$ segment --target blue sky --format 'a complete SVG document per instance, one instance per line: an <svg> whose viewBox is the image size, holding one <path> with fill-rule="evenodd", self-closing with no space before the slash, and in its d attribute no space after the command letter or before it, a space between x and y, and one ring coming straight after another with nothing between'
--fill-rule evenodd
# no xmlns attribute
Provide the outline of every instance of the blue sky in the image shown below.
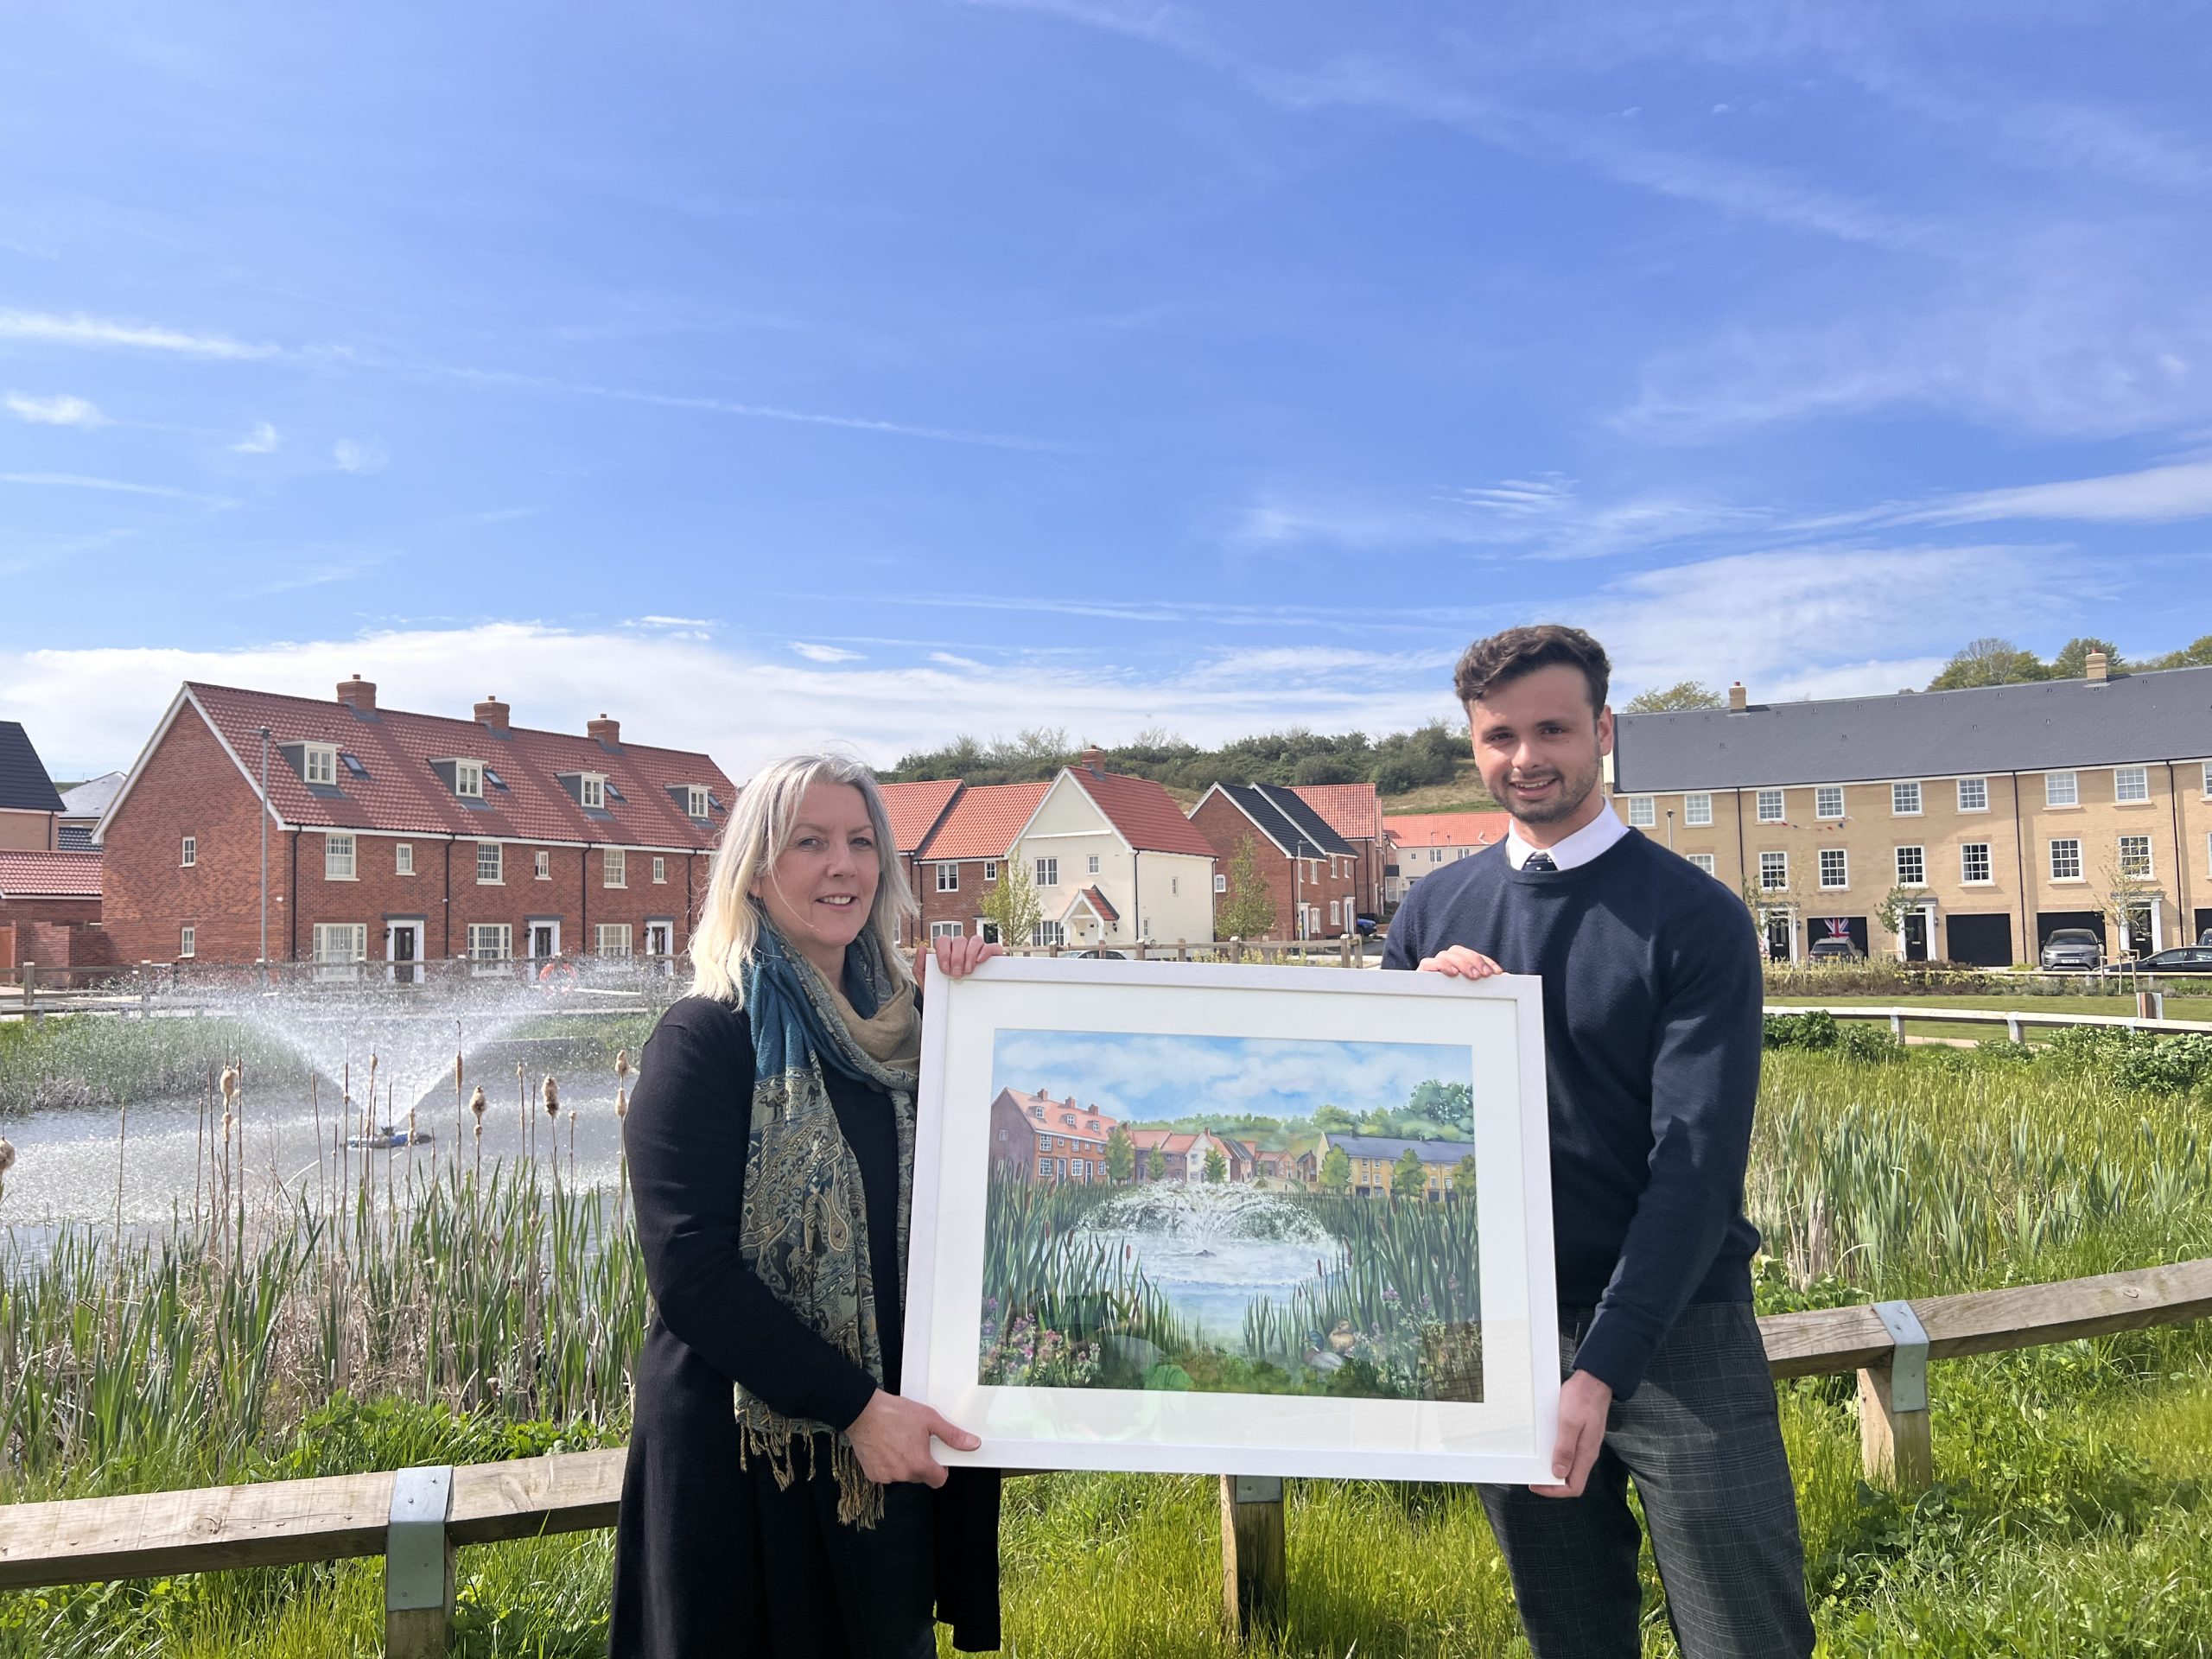
<svg viewBox="0 0 2212 1659"><path fill-rule="evenodd" d="M1780 697L1916 685L1964 639L1999 631L2046 652L2082 630L2149 653L2212 630L2204 572L2212 499L2212 21L2202 4L1832 4L1165 5L1096 0L836 0L811 7L89 5L20 10L0 60L0 716L24 720L58 773L128 764L177 680L190 675L318 695L359 671L398 706L451 711L497 692L522 723L567 728L606 709L640 740L709 747L734 772L795 745L839 738L885 762L908 747L1044 723L1105 741L1160 728L1203 741L1292 722L1382 730L1450 713L1448 663L1473 633L1547 616L1599 629L1627 691L1690 676Z"/></svg>
<svg viewBox="0 0 2212 1659"><path fill-rule="evenodd" d="M1128 1121L1165 1122L1188 1116L1303 1117L1326 1103L1358 1115L1403 1108L1417 1085L1429 1080L1470 1083L1472 1051L1462 1046L1007 1030L995 1042L994 1085L1033 1093L1042 1090Z"/></svg>

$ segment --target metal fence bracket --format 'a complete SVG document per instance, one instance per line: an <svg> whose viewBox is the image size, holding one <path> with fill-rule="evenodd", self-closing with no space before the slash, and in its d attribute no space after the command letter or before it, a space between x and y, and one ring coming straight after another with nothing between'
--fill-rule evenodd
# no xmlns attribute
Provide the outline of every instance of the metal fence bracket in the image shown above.
<svg viewBox="0 0 2212 1659"><path fill-rule="evenodd" d="M445 1524L452 1500L454 1470L449 1465L407 1468L394 1473L389 1516L385 1571L386 1659L429 1659L446 1652L454 1600L453 1553Z"/></svg>
<svg viewBox="0 0 2212 1659"><path fill-rule="evenodd" d="M1897 1300L1875 1303L1874 1310L1896 1345L1890 1366L1890 1408L1896 1412L1923 1412L1929 1409L1928 1382L1929 1337L1909 1301Z"/></svg>

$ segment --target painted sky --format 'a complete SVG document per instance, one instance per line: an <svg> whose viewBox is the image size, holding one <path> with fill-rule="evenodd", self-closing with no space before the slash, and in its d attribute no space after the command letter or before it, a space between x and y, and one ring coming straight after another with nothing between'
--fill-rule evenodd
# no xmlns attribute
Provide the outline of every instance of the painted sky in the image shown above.
<svg viewBox="0 0 2212 1659"><path fill-rule="evenodd" d="M1472 633L1542 616L1595 626L1616 652L1623 692L1693 676L1774 697L1916 685L1964 639L2003 631L2045 652L2082 631L2147 654L2212 629L2204 573L2212 502L2212 35L2201 4L1667 0L1367 6L1136 0L835 0L817 6L114 4L16 8L0 60L0 716L23 720L61 775L127 764L186 675L320 695L357 670L397 706L452 711L497 692L523 723L570 728L605 709L644 740L709 747L735 773L791 744L842 738L870 756L1039 722L1109 741L1151 727L1205 741L1291 722L1382 730L1450 713L1448 662Z"/></svg>
<svg viewBox="0 0 2212 1659"><path fill-rule="evenodd" d="M1018 1030L1001 1030L995 1046L994 1086L1068 1097L1126 1121L1162 1121L1203 1114L1302 1118L1324 1103L1333 1103L1356 1114L1403 1108L1416 1085L1427 1080L1471 1082L1472 1052L1465 1046L1267 1039Z"/></svg>

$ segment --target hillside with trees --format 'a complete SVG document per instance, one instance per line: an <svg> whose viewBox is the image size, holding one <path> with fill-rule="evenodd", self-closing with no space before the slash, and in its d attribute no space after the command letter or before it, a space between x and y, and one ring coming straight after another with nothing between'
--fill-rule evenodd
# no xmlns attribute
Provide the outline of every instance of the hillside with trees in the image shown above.
<svg viewBox="0 0 2212 1659"><path fill-rule="evenodd" d="M1469 750L1466 728L1440 721L1374 739L1361 731L1330 736L1299 728L1237 740L1217 749L1205 749L1160 731L1141 733L1128 743L1103 749L1106 770L1153 779L1179 791L1202 792L1217 782L1302 785L1373 783L1382 796L1399 796L1459 781ZM984 742L965 734L939 750L908 753L882 776L887 782L961 778L972 785L1042 781L1074 762L1081 747L1062 728L1033 728Z"/></svg>

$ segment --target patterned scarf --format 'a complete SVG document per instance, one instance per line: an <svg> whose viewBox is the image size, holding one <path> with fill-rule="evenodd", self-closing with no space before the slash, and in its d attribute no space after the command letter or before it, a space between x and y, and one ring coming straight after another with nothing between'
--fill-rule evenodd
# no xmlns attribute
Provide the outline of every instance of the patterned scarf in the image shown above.
<svg viewBox="0 0 2212 1659"><path fill-rule="evenodd" d="M756 904L761 933L746 977L746 1004L755 1047L756 1073L739 1243L741 1259L778 1299L880 1384L885 1374L861 1182L855 1160L839 1128L823 1076L823 1065L888 1091L896 1133L899 1187L897 1255L903 1297L915 1131L914 1101L920 1039L912 986L896 978L871 931L847 948L844 989L831 986L788 942ZM816 1433L833 1433L831 1458L840 1522L871 1529L883 1514L883 1489L867 1478L847 1436L822 1424L779 1414L739 1385L735 1395L741 1458L766 1457L780 1488L795 1479L794 1456L804 1446L811 1478Z"/></svg>

